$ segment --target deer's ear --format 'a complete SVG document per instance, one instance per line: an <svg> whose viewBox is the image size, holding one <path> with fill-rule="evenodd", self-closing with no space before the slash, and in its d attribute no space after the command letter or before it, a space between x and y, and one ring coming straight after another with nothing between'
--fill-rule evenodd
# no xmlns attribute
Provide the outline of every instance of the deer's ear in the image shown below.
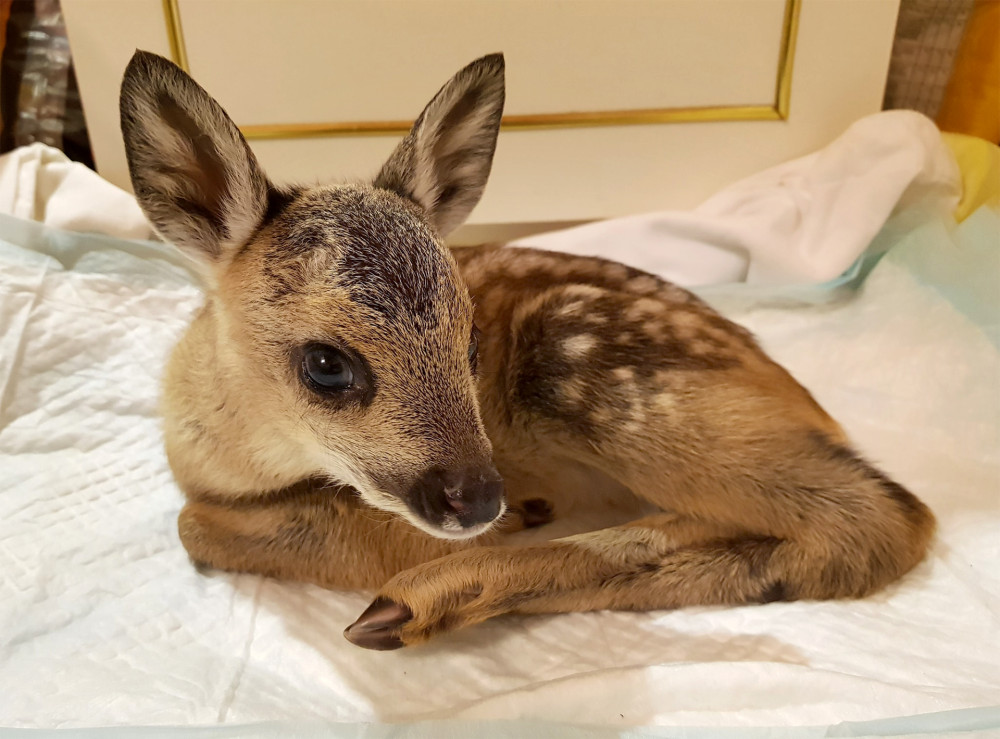
<svg viewBox="0 0 1000 739"><path fill-rule="evenodd" d="M213 266L224 263L255 231L267 210L268 182L240 131L215 100L188 75L170 61L149 52L136 51L125 72L120 95L121 124L132 183L142 209L162 237L196 259Z"/></svg>
<svg viewBox="0 0 1000 739"><path fill-rule="evenodd" d="M398 146L375 179L374 186L394 191L420 205L440 234L445 235L462 223L480 199L491 169L504 102L504 60L502 54L493 54L476 60L457 73L435 96L420 115L407 136Z"/></svg>

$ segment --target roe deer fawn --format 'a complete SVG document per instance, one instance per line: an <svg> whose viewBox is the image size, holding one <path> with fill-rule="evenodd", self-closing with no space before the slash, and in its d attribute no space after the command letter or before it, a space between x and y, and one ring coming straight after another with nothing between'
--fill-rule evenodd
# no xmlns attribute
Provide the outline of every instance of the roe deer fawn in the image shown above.
<svg viewBox="0 0 1000 739"><path fill-rule="evenodd" d="M750 334L683 289L612 261L493 246L448 250L442 240L478 203L491 167L505 95L503 56L488 55L463 68L433 98L371 183L281 188L269 182L240 132L219 105L177 66L152 54L137 51L123 76L121 120L135 195L158 232L201 266L208 299L173 353L165 378L165 436L168 459L187 500L179 516L179 536L194 562L206 566L317 583L325 587L379 589L374 602L344 634L355 644L377 650L400 647L501 614L676 607L862 596L900 577L922 559L935 526L932 514L916 497L858 456L838 425L789 374L765 355Z"/></svg>

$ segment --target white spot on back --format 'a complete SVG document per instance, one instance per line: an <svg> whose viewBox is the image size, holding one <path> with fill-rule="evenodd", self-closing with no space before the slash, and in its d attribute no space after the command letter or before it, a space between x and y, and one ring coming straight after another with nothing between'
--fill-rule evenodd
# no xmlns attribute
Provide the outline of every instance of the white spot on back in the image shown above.
<svg viewBox="0 0 1000 739"><path fill-rule="evenodd" d="M661 315L667 310L667 306L661 301L649 298L639 298L629 306L625 313L626 320L637 321L654 316Z"/></svg>
<svg viewBox="0 0 1000 739"><path fill-rule="evenodd" d="M562 291L562 294L566 296L584 298L597 298L603 296L607 291L594 285L582 284L567 285Z"/></svg>
<svg viewBox="0 0 1000 739"><path fill-rule="evenodd" d="M692 353L702 355L711 353L714 348L712 344L707 341L700 339L694 339L688 345L688 350Z"/></svg>
<svg viewBox="0 0 1000 739"><path fill-rule="evenodd" d="M702 320L697 314L687 311L680 311L671 315L670 320L678 337L684 339L694 338L702 324Z"/></svg>
<svg viewBox="0 0 1000 739"><path fill-rule="evenodd" d="M663 413L673 413L677 407L677 398L671 392L662 392L653 396L650 401L650 405L653 410Z"/></svg>
<svg viewBox="0 0 1000 739"><path fill-rule="evenodd" d="M628 280L625 284L625 288L630 291L642 295L647 295L656 292L660 285L656 279L647 275L642 275Z"/></svg>
<svg viewBox="0 0 1000 739"><path fill-rule="evenodd" d="M630 382L634 379L635 371L633 367L627 366L623 366L614 369L612 372L615 378L623 382Z"/></svg>
<svg viewBox="0 0 1000 739"><path fill-rule="evenodd" d="M667 338L667 330L665 324L661 321L655 319L645 322L643 325L644 332L652 339L656 341L661 341Z"/></svg>
<svg viewBox="0 0 1000 739"><path fill-rule="evenodd" d="M556 315L562 317L572 317L578 315L583 305L583 301L579 300L575 300L564 305L557 310Z"/></svg>
<svg viewBox="0 0 1000 739"><path fill-rule="evenodd" d="M596 338L590 334L578 334L565 339L562 343L563 352L568 356L572 358L582 358L596 346L597 342Z"/></svg>

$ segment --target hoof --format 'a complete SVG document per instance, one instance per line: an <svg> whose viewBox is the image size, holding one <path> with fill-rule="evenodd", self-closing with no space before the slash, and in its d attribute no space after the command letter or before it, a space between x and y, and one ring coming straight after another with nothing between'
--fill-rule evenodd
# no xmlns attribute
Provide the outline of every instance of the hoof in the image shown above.
<svg viewBox="0 0 1000 739"><path fill-rule="evenodd" d="M524 528L535 528L550 523L554 520L554 512L550 503L544 499L538 498L521 501L520 506L520 511L523 521Z"/></svg>
<svg viewBox="0 0 1000 739"><path fill-rule="evenodd" d="M381 650L393 650L404 646L403 642L394 632L414 616L409 608L384 597L377 597L354 623L345 629L344 636L355 645L368 649Z"/></svg>

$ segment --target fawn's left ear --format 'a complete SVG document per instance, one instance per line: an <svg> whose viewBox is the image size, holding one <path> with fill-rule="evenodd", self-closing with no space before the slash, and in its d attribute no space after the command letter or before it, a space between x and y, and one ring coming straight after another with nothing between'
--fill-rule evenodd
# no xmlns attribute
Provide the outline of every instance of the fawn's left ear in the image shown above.
<svg viewBox="0 0 1000 739"><path fill-rule="evenodd" d="M459 72L435 95L374 180L375 187L394 191L422 206L437 231L444 236L463 222L480 199L491 169L505 97L504 80L504 59L502 54L492 54L474 61Z"/></svg>
<svg viewBox="0 0 1000 739"><path fill-rule="evenodd" d="M239 130L215 100L175 64L154 54L137 50L125 71L120 98L121 125L132 183L140 206L160 234L187 254L208 266L221 266L248 239L261 222L267 210L268 183L254 155Z"/></svg>

